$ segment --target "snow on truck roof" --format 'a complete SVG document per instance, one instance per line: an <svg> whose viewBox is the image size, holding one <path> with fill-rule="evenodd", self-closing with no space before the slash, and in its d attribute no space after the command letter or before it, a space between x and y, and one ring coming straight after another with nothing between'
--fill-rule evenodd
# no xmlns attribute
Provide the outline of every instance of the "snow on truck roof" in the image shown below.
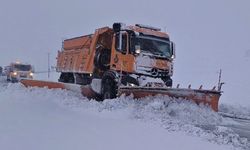
<svg viewBox="0 0 250 150"><path fill-rule="evenodd" d="M128 30L133 31L137 33L141 33L145 35L150 35L158 37L165 38L169 39L169 35L167 33L163 32L161 32L160 28L157 28L149 26L137 24L133 26L127 26L124 24L120 23L116 23L114 24L119 24L119 30ZM87 34L89 35L85 35L71 38L63 40L63 49L66 50L76 49L83 48L89 48L91 44L91 39L92 39L94 34ZM103 27L96 30L95 32L103 31L106 32L107 30L112 31L116 31L116 30L113 25L113 28L107 27Z"/></svg>
<svg viewBox="0 0 250 150"><path fill-rule="evenodd" d="M128 30L129 29L136 32L141 33L148 35L151 35L164 38L169 38L169 35L167 33L163 32L161 32L157 27L157 31L155 27L155 29L146 27L132 26L128 26Z"/></svg>
<svg viewBox="0 0 250 150"><path fill-rule="evenodd" d="M16 62L12 62L11 65L30 65L32 64L26 63L22 63L18 61Z"/></svg>
<svg viewBox="0 0 250 150"><path fill-rule="evenodd" d="M80 39L85 37L89 38L88 37L90 38L94 35L92 34L87 34L89 35L85 35L72 38L66 39L63 41L67 41L76 39Z"/></svg>
<svg viewBox="0 0 250 150"><path fill-rule="evenodd" d="M125 24L121 23L120 22L121 26L121 29L124 30L129 30L140 33L151 35L157 36L165 38L169 38L169 36L166 32L162 32L160 28L154 27L147 25L138 24L126 26ZM85 35L71 38L63 40L65 41L63 42L68 42L72 40L78 40L80 41L84 39L92 38L93 36L93 34L87 34L89 35ZM108 28L112 30L113 30L113 28L107 27L100 27L102 28L98 28L97 30L104 29L104 28Z"/></svg>

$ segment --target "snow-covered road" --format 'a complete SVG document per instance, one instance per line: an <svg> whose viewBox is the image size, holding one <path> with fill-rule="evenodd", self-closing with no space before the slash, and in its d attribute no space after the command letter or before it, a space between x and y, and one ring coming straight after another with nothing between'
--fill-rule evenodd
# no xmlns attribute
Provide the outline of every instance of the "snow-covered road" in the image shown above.
<svg viewBox="0 0 250 150"><path fill-rule="evenodd" d="M162 102L162 97L156 97L154 101L149 98L142 101L136 101L129 97L122 97L115 100L107 100L103 102L90 101L84 98L80 94L62 90L53 90L33 88L26 89L19 84L7 84L4 79L0 79L0 149L17 150L24 149L28 150L39 149L53 150L84 149L89 149L93 150L97 149L141 149L145 150L160 149L183 150L194 150L198 149L209 150L214 149L218 150L239 149L249 150L249 142L246 138L242 138L236 134L234 130L225 126L237 127L240 124L229 118L224 118L205 107L199 107L191 103L183 102L170 102L167 107Z"/></svg>
<svg viewBox="0 0 250 150"><path fill-rule="evenodd" d="M229 127L242 137L244 137L248 139L249 142L250 140L250 120L246 119L239 119L233 118L234 121L238 123L239 124L225 125L225 126Z"/></svg>

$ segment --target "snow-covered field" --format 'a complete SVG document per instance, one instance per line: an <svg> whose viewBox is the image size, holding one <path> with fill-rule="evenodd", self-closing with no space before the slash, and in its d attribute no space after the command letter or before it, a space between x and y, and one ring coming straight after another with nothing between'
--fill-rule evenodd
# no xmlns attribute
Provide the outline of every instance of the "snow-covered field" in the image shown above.
<svg viewBox="0 0 250 150"><path fill-rule="evenodd" d="M102 149L120 149L136 149L151 150L155 149L188 150L209 150L250 149L250 144L248 140L236 134L233 130L224 126L237 125L238 123L229 118L224 118L204 106L198 106L188 102L184 102L179 100L171 101L166 97L145 98L141 101L137 101L129 97L121 97L114 100L106 100L103 102L97 102L93 100L88 100L77 93L56 89L51 90L35 88L25 88L20 84L5 83L4 79L0 79L0 149L9 150L65 150L76 150L88 149L95 150ZM221 107L225 110L231 107L225 105ZM250 115L246 110L244 115ZM236 115L239 112L235 111Z"/></svg>

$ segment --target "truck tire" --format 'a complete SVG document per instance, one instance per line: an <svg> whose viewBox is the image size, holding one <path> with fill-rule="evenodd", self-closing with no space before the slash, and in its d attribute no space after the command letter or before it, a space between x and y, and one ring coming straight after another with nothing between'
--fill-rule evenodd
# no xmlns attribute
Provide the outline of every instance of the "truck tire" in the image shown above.
<svg viewBox="0 0 250 150"><path fill-rule="evenodd" d="M112 71L108 71L104 73L102 80L102 93L101 91L103 99L103 100L106 99L112 99L117 97L117 93L118 87L116 78L115 73L111 72Z"/></svg>
<svg viewBox="0 0 250 150"><path fill-rule="evenodd" d="M7 76L7 81L10 82L11 80L9 76Z"/></svg>
<svg viewBox="0 0 250 150"><path fill-rule="evenodd" d="M111 99L116 98L116 94L117 94L114 81L110 80L112 79L107 79L104 81L104 85L103 89L104 87L103 92L103 99Z"/></svg>

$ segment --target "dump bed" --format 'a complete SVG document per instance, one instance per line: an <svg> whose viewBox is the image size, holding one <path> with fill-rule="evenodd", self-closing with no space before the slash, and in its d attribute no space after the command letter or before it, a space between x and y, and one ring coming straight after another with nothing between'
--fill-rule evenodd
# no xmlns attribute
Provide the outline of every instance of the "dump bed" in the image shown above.
<svg viewBox="0 0 250 150"><path fill-rule="evenodd" d="M90 52L93 35L85 35L87 36L75 37L77 38L68 39L64 40L62 50L58 52L57 61L57 71L60 72L65 72L84 73L89 73L88 66L90 59Z"/></svg>
<svg viewBox="0 0 250 150"><path fill-rule="evenodd" d="M66 50L80 49L85 48L90 48L90 46L93 35L91 34L92 35L88 35L74 38L70 39L68 39L64 40L63 45L63 49Z"/></svg>

